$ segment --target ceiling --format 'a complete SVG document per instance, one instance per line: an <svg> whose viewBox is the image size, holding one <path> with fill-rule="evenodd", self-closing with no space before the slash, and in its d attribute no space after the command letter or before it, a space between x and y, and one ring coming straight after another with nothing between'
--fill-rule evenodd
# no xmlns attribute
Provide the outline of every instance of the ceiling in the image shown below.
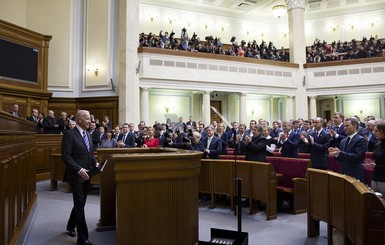
<svg viewBox="0 0 385 245"><path fill-rule="evenodd" d="M172 6L174 9L189 10L210 14L246 19L252 19L259 18L259 20L263 22L264 20L260 20L261 17L268 18L265 21L271 21L272 13L272 7L278 4L285 4L285 0L140 0L140 3L148 4L166 7ZM376 11L381 9L385 9L385 0L305 0L305 19L321 18L326 17L337 16L347 14L351 14L370 11Z"/></svg>

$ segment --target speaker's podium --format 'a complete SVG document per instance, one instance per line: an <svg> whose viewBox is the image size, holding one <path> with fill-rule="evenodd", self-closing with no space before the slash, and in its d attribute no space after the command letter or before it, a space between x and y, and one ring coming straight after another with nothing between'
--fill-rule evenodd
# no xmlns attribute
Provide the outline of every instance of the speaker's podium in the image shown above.
<svg viewBox="0 0 385 245"><path fill-rule="evenodd" d="M116 188L116 216L117 244L125 244L146 245L150 244L179 245L194 245L198 243L198 176L200 172L200 166L201 152L183 150L167 148L150 149L146 152L127 154L116 154L111 156L114 165Z"/></svg>

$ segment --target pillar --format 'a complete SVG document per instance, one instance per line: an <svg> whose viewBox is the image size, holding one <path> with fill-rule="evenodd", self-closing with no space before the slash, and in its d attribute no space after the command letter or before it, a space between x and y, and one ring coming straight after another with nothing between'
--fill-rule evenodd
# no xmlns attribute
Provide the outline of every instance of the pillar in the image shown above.
<svg viewBox="0 0 385 245"><path fill-rule="evenodd" d="M308 97L310 98L310 118L315 119L313 118L317 117L316 99L316 96L312 96Z"/></svg>
<svg viewBox="0 0 385 245"><path fill-rule="evenodd" d="M205 126L207 126L211 123L210 120L211 119L210 115L211 110L210 105L210 91L203 91L203 121Z"/></svg>
<svg viewBox="0 0 385 245"><path fill-rule="evenodd" d="M138 124L140 120L139 79L139 75L137 71L138 65L138 53L137 55L138 42L137 35L133 35L133 33L139 33L139 0L119 0L118 49L118 57L119 61L118 66L118 76L119 114L119 124L127 122L133 122L134 124Z"/></svg>
<svg viewBox="0 0 385 245"><path fill-rule="evenodd" d="M299 70L293 77L297 85L297 89L295 99L295 117L297 118L301 117L304 118L308 118L308 99L306 93L306 79L304 70L303 66L306 62L305 40L304 17L305 4L305 0L287 0L288 13L289 35L290 61L299 64Z"/></svg>
<svg viewBox="0 0 385 245"><path fill-rule="evenodd" d="M243 123L247 125L247 108L246 99L247 93L241 93L240 96L240 106L239 110L240 114L240 123Z"/></svg>
<svg viewBox="0 0 385 245"><path fill-rule="evenodd" d="M142 121L146 122L146 124L149 124L149 88L143 87L142 89L141 87L140 106L140 116Z"/></svg>
<svg viewBox="0 0 385 245"><path fill-rule="evenodd" d="M293 113L293 96L287 96L286 99L286 120L294 119L293 116L294 116Z"/></svg>

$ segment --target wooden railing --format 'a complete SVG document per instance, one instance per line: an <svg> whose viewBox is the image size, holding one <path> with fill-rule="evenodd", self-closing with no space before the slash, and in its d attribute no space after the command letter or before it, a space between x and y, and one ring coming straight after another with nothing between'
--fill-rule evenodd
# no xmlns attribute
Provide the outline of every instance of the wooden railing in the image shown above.
<svg viewBox="0 0 385 245"><path fill-rule="evenodd" d="M13 116L6 112L0 111L0 244L15 244L22 239L25 234L25 228L33 215L29 215L36 207L36 182L35 165L37 152L35 146L35 124Z"/></svg>
<svg viewBox="0 0 385 245"><path fill-rule="evenodd" d="M359 245L374 244L384 244L385 203L383 199L376 196L374 192L365 185L352 177L329 171L320 170L309 168L308 173L309 203L308 212L308 236L311 237L319 236L320 225L320 221L325 221L328 225L328 244L333 244L333 234L340 234L340 239L344 241L344 244L355 244ZM337 232L332 231L337 230Z"/></svg>

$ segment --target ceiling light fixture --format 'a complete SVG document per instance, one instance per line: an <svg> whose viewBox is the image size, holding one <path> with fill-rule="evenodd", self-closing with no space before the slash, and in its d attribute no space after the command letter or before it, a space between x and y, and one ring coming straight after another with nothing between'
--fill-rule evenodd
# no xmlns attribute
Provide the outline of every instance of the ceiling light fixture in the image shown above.
<svg viewBox="0 0 385 245"><path fill-rule="evenodd" d="M285 16L286 11L286 7L285 5L279 4L280 5L276 5L272 7L272 10L274 17L279 18L281 18L284 14Z"/></svg>

